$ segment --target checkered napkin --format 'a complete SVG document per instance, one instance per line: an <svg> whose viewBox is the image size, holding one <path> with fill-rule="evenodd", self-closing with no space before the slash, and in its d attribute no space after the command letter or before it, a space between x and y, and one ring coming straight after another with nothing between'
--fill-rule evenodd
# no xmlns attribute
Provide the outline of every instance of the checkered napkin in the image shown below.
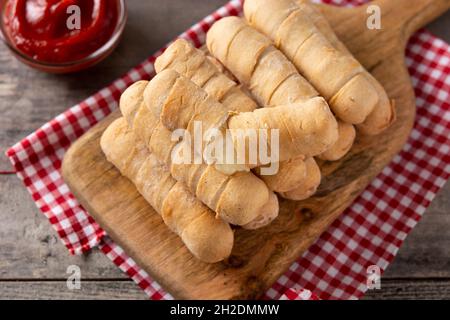
<svg viewBox="0 0 450 320"><path fill-rule="evenodd" d="M360 298L366 290L369 266L377 265L383 272L393 259L402 243L420 219L436 194L449 178L450 172L450 46L422 30L412 38L407 49L407 62L417 97L417 118L414 129L408 142L403 149L354 203L316 242L267 292L265 298L272 299L343 299ZM120 268L125 272L153 299L168 299L172 298L116 244L105 233L76 200L63 180L60 173L62 159L70 144L114 109L121 94L129 85L138 80L151 78L154 74L153 63L159 52L101 91L57 117L8 150L7 154L15 169L39 208L46 216L72 254L79 254L97 246ZM206 32L213 22L225 16L242 13L242 4L240 0L233 0L184 33L182 37L191 41L197 46L204 43ZM362 2L337 0L333 3L346 4Z"/></svg>

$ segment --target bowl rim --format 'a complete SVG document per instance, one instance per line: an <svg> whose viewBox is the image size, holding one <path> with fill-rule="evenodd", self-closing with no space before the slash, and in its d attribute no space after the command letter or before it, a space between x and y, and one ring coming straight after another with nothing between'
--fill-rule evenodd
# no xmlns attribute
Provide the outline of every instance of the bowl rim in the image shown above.
<svg viewBox="0 0 450 320"><path fill-rule="evenodd" d="M128 15L127 11L126 0L117 0L119 7L119 13L118 22L114 31L110 39L98 49L82 59L71 61L57 63L38 60L33 58L19 50L10 40L4 29L3 8L8 0L0 0L0 38L5 45L16 55L27 62L36 65L48 68L66 68L80 65L94 61L103 57L103 55L108 53L118 42L125 28Z"/></svg>

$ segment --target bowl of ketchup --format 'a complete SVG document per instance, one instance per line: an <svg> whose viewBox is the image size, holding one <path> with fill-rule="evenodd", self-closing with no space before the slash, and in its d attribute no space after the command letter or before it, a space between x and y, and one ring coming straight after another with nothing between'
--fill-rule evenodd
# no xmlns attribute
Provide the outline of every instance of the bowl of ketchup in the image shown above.
<svg viewBox="0 0 450 320"><path fill-rule="evenodd" d="M66 73L80 71L100 62L108 56L115 48L119 42L126 23L127 16L125 0L0 0L1 16L1 37L4 42L19 60L32 67L49 73Z"/></svg>

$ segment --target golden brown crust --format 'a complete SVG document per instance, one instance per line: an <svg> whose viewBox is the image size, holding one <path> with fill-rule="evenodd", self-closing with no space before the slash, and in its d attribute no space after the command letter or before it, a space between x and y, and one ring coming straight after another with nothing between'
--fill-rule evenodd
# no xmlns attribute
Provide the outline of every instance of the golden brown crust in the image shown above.
<svg viewBox="0 0 450 320"><path fill-rule="evenodd" d="M320 184L321 180L321 172L319 167L316 162L313 158L307 158L305 162L307 169L308 174L305 179L303 183L300 187L295 190L283 193L279 193L282 197L288 199L298 201L304 200L309 198L316 193L317 189Z"/></svg>
<svg viewBox="0 0 450 320"><path fill-rule="evenodd" d="M344 122L339 119L338 124L339 137L341 137L332 147L317 157L323 160L331 161L335 161L339 160L345 156L349 152L353 145L353 143L356 137L356 131L353 125Z"/></svg>
<svg viewBox="0 0 450 320"><path fill-rule="evenodd" d="M258 175L267 185L270 189L276 192L287 192L291 190L297 189L303 182L307 174L306 167L304 160L305 158L302 156L297 158L281 162L279 165L278 171L276 175L261 175L261 167L255 169L255 171Z"/></svg>
<svg viewBox="0 0 450 320"><path fill-rule="evenodd" d="M245 225L243 225L243 228L249 230L255 230L270 225L278 216L278 212L279 204L278 199L275 193L271 192L270 194L268 203L263 207L262 212L257 218Z"/></svg>

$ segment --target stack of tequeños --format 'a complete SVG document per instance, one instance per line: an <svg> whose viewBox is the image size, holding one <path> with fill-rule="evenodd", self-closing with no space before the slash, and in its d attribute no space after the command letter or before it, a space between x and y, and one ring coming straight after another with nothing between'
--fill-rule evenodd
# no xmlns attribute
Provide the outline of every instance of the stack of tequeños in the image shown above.
<svg viewBox="0 0 450 320"><path fill-rule="evenodd" d="M315 158L331 161L342 159L352 147L357 131L363 134L379 134L395 120L394 107L380 84L364 69L339 40L322 14L303 0L245 0L244 12L246 20L236 17L223 18L212 26L207 35L207 52L195 48L185 40L176 40L155 62L156 76L150 81L139 81L127 89L121 97L120 108L123 117L115 121L103 134L101 145L107 159L135 184L138 190L160 215L169 228L179 236L189 250L200 260L211 263L221 261L230 255L233 245L232 225L252 230L267 226L279 215L278 199L275 193L290 200L302 200L313 196L321 180L321 174ZM202 159L213 143L213 138L204 136L199 150L192 147L191 138L200 127L200 132L227 132L230 138L232 151L244 150L243 163L218 162L218 158ZM258 140L255 157L247 136L242 144L241 130L265 131L267 137L276 130L280 143L276 146L271 139ZM262 150L277 152L276 162L259 161L264 157ZM179 155L188 155L191 162L175 160ZM265 169L275 164L278 170L270 175ZM194 161L200 153L202 162Z"/></svg>

